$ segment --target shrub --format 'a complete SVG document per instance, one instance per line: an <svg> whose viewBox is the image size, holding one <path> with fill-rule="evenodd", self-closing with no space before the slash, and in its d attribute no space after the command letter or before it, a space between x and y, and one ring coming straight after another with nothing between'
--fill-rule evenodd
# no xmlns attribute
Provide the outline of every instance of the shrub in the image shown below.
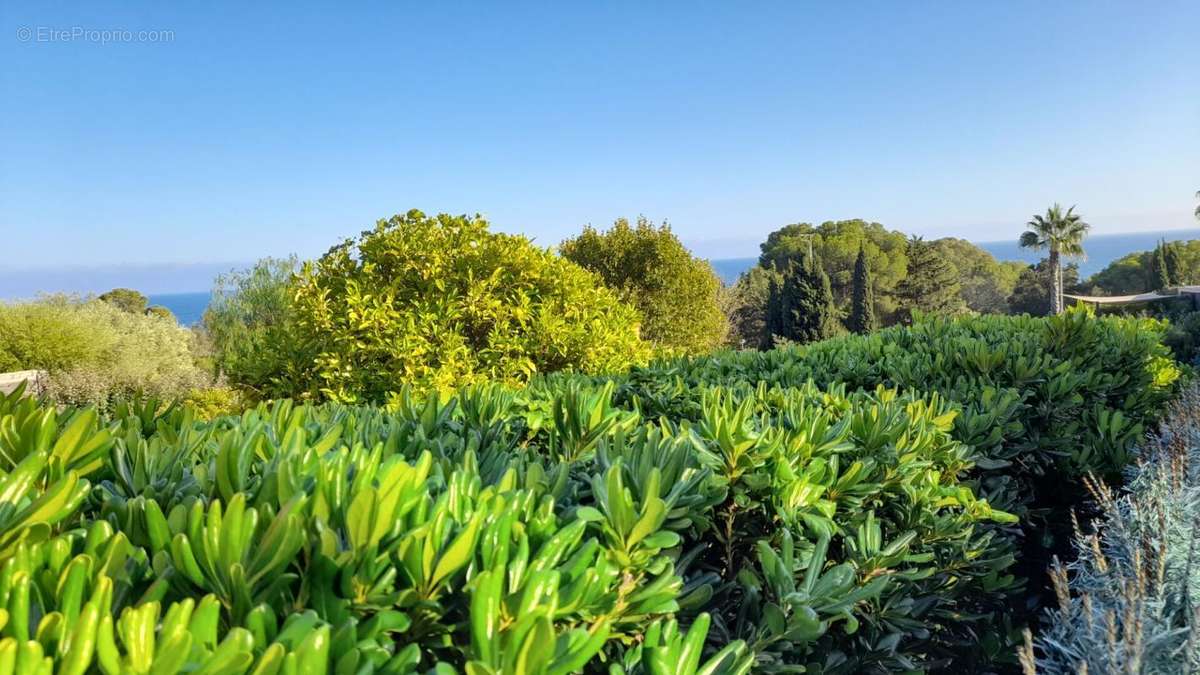
<svg viewBox="0 0 1200 675"><path fill-rule="evenodd" d="M53 296L34 302L0 307L0 364L5 369L39 369L48 371L47 394L60 403L93 403L103 406L118 398L136 395L176 397L205 384L208 378L195 366L190 349L190 333L171 320L152 315L130 313L113 304L97 300L82 300L61 296Z"/></svg>
<svg viewBox="0 0 1200 675"><path fill-rule="evenodd" d="M197 418L201 420L212 420L222 416L239 415L246 406L245 397L236 389L226 386L198 389L191 392L182 400L182 404L193 409Z"/></svg>
<svg viewBox="0 0 1200 675"><path fill-rule="evenodd" d="M1164 342L1171 350L1177 360L1200 367L1200 312L1184 312L1170 318L1171 324L1164 338Z"/></svg>
<svg viewBox="0 0 1200 675"><path fill-rule="evenodd" d="M203 332L211 346L214 374L234 386L261 398L284 397L301 394L308 379L314 355L309 345L299 334L292 298L294 276L299 262L293 257L285 259L264 258L247 270L235 271L220 276L216 279L210 303L203 317Z"/></svg>
<svg viewBox="0 0 1200 675"><path fill-rule="evenodd" d="M484 379L524 383L534 374L564 370L590 373L616 371L646 360L649 348L638 336L638 312L623 303L592 274L518 236L491 233L482 217L439 215L431 218L416 210L378 222L376 228L333 248L315 264L305 264L294 298L301 338L315 347L315 368L309 390L338 401L382 401L405 385L444 390Z"/></svg>
<svg viewBox="0 0 1200 675"><path fill-rule="evenodd" d="M1165 324L1151 319L1093 318L1082 310L1047 319L991 316L950 319L921 316L912 328L892 327L867 336L851 336L762 353L744 352L660 363L634 372L622 383L623 396L644 413L695 416L698 409L691 391L697 387L745 385L799 387L810 381L871 391L880 386L933 394L955 405L953 437L972 449L969 486L990 504L1022 517L1021 530L1005 526L1000 528L1019 564L1012 570L1034 581L1031 597L1018 597L1019 588L997 582L990 606L977 609L998 614L985 635L976 634L974 625L963 621L956 639L965 644L1003 636L1024 619L1020 605L1038 602L1040 580L1051 555L1064 550L1070 540L1069 509L1083 497L1079 479L1089 472L1116 480L1133 456L1135 443L1159 415L1165 402L1173 395L1180 373L1159 341ZM1003 645L990 644L985 649L995 655ZM969 652L958 652L959 663L967 662ZM1000 614L1015 620L1009 625Z"/></svg>
<svg viewBox="0 0 1200 675"><path fill-rule="evenodd" d="M643 217L639 217L635 227L623 218L616 221L609 231L600 232L588 226L578 237L563 241L559 251L565 258L598 275L604 283L637 308L642 314L641 335L659 347L671 351L694 354L707 352L721 345L727 332L727 323L718 302L722 284L707 261L693 257L666 224L656 227Z"/></svg>
<svg viewBox="0 0 1200 675"><path fill-rule="evenodd" d="M1056 564L1052 571L1058 603L1048 614L1036 641L1028 643L1021 653L1027 672L1057 674L1128 672L1167 673L1195 672L1200 666L1200 617L1195 610L1194 592L1200 585L1200 563L1195 559L1200 513L1200 446L1200 391L1193 389L1172 406L1159 433L1144 448L1140 462L1130 470L1126 491L1117 495L1102 484L1095 485L1093 494L1103 514L1095 531L1076 533L1076 560L1068 565Z"/></svg>

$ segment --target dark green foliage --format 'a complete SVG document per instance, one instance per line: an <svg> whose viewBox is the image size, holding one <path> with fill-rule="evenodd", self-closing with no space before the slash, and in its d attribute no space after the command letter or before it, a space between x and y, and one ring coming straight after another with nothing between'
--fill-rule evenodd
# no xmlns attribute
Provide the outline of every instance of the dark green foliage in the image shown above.
<svg viewBox="0 0 1200 675"><path fill-rule="evenodd" d="M616 221L610 230L601 232L589 227L576 237L565 241L558 247L562 256L599 276L608 287L618 292L623 299L638 308L642 315L641 336L662 349L693 354L708 351L722 344L726 334L726 321L719 304L720 281L707 261L693 257L666 224L656 227L644 217L639 217L635 227L623 218Z"/></svg>
<svg viewBox="0 0 1200 675"><path fill-rule="evenodd" d="M1101 295L1121 295L1141 293L1154 289L1161 281L1155 268L1155 259L1160 245L1155 250L1130 253L1114 261L1087 280L1087 285ZM1178 285L1200 284L1200 240L1170 242L1166 244L1166 266L1175 271L1167 271Z"/></svg>
<svg viewBox="0 0 1200 675"><path fill-rule="evenodd" d="M690 405L675 392L687 387L751 385L793 387L813 380L819 385L838 383L867 390L879 386L935 392L958 410L951 435L973 449L973 488L991 504L1022 516L1024 536L1005 528L993 556L1018 555L1018 567L1036 588L1045 580L1044 569L1053 553L1063 552L1070 535L1069 509L1084 498L1080 478L1088 473L1115 479L1131 459L1134 446L1170 397L1179 373L1159 341L1163 327L1158 321L1115 318L1092 319L1084 311L1071 311L1057 318L983 317L950 320L928 317L909 328L889 328L867 336L846 337L797 348L761 353L742 353L664 364L636 375L641 409L686 412ZM1017 586L997 580L1008 563L1000 563L988 592L960 600L986 618L979 626L967 621L945 629L932 639L957 644L957 665L965 668L973 652L964 645L978 643L985 653L1011 655L1004 631L1029 617L1022 608L1039 596L1017 594Z"/></svg>
<svg viewBox="0 0 1200 675"><path fill-rule="evenodd" d="M840 314L847 314L851 300L854 267L859 251L864 249L872 272L877 309L882 319L889 319L896 308L895 288L905 276L907 243L904 233L886 229L883 225L858 219L837 221L827 221L815 226L808 223L791 224L772 232L761 245L760 266L782 270L787 260L812 251L830 280L832 293Z"/></svg>
<svg viewBox="0 0 1200 675"><path fill-rule="evenodd" d="M1179 243L1162 240L1156 246L1149 258L1148 277L1148 287L1152 290L1162 290L1183 285L1185 281L1185 270Z"/></svg>
<svg viewBox="0 0 1200 675"><path fill-rule="evenodd" d="M742 274L733 286L725 289L723 303L725 312L730 324L729 343L736 348L761 349L771 348L770 335L767 331L766 324L767 310L770 297L770 285L775 272L756 265Z"/></svg>
<svg viewBox="0 0 1200 675"><path fill-rule="evenodd" d="M813 256L803 253L788 260L770 281L766 323L766 330L774 340L784 340L803 344L823 339L836 333L836 311L828 277Z"/></svg>
<svg viewBox="0 0 1200 675"><path fill-rule="evenodd" d="M859 256L856 260L850 312L847 327L851 332L862 334L868 333L878 328L878 324L875 317L875 306L873 289L869 265L866 257L864 248L860 248Z"/></svg>
<svg viewBox="0 0 1200 675"><path fill-rule="evenodd" d="M1153 253L1152 262L1150 269L1150 287L1154 290L1161 290L1169 288L1173 285L1173 281L1170 268L1167 261L1166 246L1162 241L1156 247Z"/></svg>
<svg viewBox="0 0 1200 675"><path fill-rule="evenodd" d="M1170 325L1164 338L1164 344L1169 347L1177 360L1200 367L1200 311L1191 311L1177 314L1170 317Z"/></svg>
<svg viewBox="0 0 1200 675"><path fill-rule="evenodd" d="M957 271L960 284L960 294L969 310L987 314L1006 314L1008 310L1008 299L1025 264L1012 261L999 261L985 250L966 240L954 238L942 238L930 242L941 258L951 262Z"/></svg>
<svg viewBox="0 0 1200 675"><path fill-rule="evenodd" d="M1020 275L1011 295L1008 300L1009 308L1012 314L1026 314L1036 317L1048 316L1052 310L1051 290L1053 286L1051 268L1047 260L1044 259L1035 265L1028 266ZM1062 269L1064 289L1069 292L1074 291L1078 285L1078 266L1071 262Z"/></svg>
<svg viewBox="0 0 1200 675"><path fill-rule="evenodd" d="M912 237L908 243L908 268L907 275L897 289L897 295L900 299L900 308L907 320L911 321L911 317L918 312L933 313L947 315L962 313L966 308L961 297L958 273L953 264L940 255L936 246L918 237Z"/></svg>
<svg viewBox="0 0 1200 675"><path fill-rule="evenodd" d="M148 305L148 298L138 291L126 288L116 288L100 295L99 299L132 314L142 314L146 313Z"/></svg>

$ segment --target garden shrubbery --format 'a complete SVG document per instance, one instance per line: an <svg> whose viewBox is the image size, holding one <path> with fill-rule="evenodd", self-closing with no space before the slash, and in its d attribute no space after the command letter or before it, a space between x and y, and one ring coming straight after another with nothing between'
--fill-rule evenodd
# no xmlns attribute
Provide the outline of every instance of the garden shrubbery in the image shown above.
<svg viewBox="0 0 1200 675"><path fill-rule="evenodd" d="M33 369L48 371L47 393L55 402L76 404L94 404L103 408L121 398L143 395L172 398L181 397L208 382L208 375L196 364L191 347L194 335L171 319L143 312L133 313L116 304L96 299L82 299L63 296L50 296L34 302L0 305L0 371Z"/></svg>
<svg viewBox="0 0 1200 675"><path fill-rule="evenodd" d="M649 359L651 347L639 337L640 315L590 273L519 236L489 232L487 222L479 216L428 216L414 210L379 222L374 229L333 248L315 263L305 264L295 284L293 302L298 330L293 338L312 350L312 359L296 368L310 377L302 391L331 400L382 402L405 386L446 391L465 384L490 380L520 384L536 374L566 370L585 373L616 372Z"/></svg>
<svg viewBox="0 0 1200 675"><path fill-rule="evenodd" d="M1060 471L1059 484L1084 471L1113 472L1171 392L1178 374L1164 357L1157 323L1071 315L1050 319L923 319L916 326L762 354L731 354L659 364L624 376L554 375L513 390L500 383L468 385L450 397L398 388L387 407L266 403L238 415L200 422L191 407L129 402L104 415L7 397L0 407L0 662L72 672L324 672L609 673L888 672L1015 661L1006 637L1018 587L1014 563L1023 547L1015 520L1058 507L1039 480Z"/></svg>

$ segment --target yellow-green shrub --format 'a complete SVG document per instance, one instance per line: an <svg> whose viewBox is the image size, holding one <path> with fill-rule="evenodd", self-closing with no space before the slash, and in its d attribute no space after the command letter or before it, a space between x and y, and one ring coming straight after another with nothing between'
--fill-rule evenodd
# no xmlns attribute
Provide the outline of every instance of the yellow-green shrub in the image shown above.
<svg viewBox="0 0 1200 675"><path fill-rule="evenodd" d="M0 306L0 365L5 369L38 369L48 371L47 396L60 403L93 403L103 406L118 398L143 395L173 399L207 383L208 378L195 364L190 347L192 334L172 320L155 315L131 314L110 303L60 296L51 296L34 302Z"/></svg>
<svg viewBox="0 0 1200 675"><path fill-rule="evenodd" d="M519 236L491 233L484 218L441 214L432 218L416 210L378 222L375 228L330 250L321 260L303 266L293 299L301 340L312 345L316 354L309 392L340 401L382 401L405 385L443 390L482 380L524 382L537 372L570 371L593 373L617 371L648 359L649 347L638 335L638 311L620 301L594 275Z"/></svg>

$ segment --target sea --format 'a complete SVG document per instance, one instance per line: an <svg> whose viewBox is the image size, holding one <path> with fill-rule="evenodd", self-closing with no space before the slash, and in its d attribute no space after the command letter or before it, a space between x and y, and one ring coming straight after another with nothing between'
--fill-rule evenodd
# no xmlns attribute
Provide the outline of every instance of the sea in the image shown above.
<svg viewBox="0 0 1200 675"><path fill-rule="evenodd" d="M150 306L163 306L172 312L180 324L189 327L200 323L211 298L210 291L198 292L147 295Z"/></svg>
<svg viewBox="0 0 1200 675"><path fill-rule="evenodd" d="M1181 229L1177 230L1090 236L1085 242L1087 257L1078 261L1081 277L1085 278L1101 270L1111 262L1131 252L1150 250L1161 240L1174 241L1200 239L1200 229ZM191 326L200 322L212 296L208 291L149 295L151 305L161 305L172 311L182 325ZM1035 263L1045 254L1021 249L1015 239L1006 241L976 242L981 247L999 259ZM720 278L727 284L733 284L739 275L757 263L757 257L714 259L709 261Z"/></svg>

